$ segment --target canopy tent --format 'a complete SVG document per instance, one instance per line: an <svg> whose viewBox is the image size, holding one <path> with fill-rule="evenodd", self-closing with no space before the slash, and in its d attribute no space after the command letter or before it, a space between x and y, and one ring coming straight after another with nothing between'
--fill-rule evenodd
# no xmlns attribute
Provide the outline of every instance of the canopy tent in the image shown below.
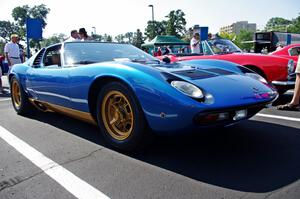
<svg viewBox="0 0 300 199"><path fill-rule="evenodd" d="M169 45L167 46L182 45L189 45L189 42L186 42L181 40L174 36L170 36L161 35L157 36L154 39L147 43L143 44L142 43L142 47L148 48L152 48L156 46L162 46Z"/></svg>

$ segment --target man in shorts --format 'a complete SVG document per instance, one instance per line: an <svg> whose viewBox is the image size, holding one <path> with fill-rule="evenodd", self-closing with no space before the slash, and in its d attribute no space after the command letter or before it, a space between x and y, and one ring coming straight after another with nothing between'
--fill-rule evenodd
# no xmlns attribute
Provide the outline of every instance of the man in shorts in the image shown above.
<svg viewBox="0 0 300 199"><path fill-rule="evenodd" d="M300 54L299 56L297 66L295 71L296 75L296 79L295 83L294 94L292 99L291 102L287 103L288 104L278 106L277 109L279 110L296 111L300 111L300 107L299 103L300 97Z"/></svg>

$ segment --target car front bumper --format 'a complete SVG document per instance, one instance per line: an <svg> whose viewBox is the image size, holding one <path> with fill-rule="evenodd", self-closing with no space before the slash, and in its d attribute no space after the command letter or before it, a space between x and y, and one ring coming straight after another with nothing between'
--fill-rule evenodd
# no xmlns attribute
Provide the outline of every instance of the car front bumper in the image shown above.
<svg viewBox="0 0 300 199"><path fill-rule="evenodd" d="M293 86L291 87L295 86L296 74L294 73L290 74L289 74L286 81L272 81L272 84L275 86Z"/></svg>
<svg viewBox="0 0 300 199"><path fill-rule="evenodd" d="M272 81L272 84L275 86L294 86L295 85L295 81L291 80L287 81Z"/></svg>

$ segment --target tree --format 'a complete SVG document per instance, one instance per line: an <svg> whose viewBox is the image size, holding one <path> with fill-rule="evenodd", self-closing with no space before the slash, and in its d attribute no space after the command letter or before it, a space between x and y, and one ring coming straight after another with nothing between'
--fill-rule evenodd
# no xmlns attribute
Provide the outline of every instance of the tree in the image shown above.
<svg viewBox="0 0 300 199"><path fill-rule="evenodd" d="M291 24L292 24L292 21L290 20L279 17L272 17L274 18L269 19L265 27L265 30L268 31L280 31L285 32L287 27Z"/></svg>
<svg viewBox="0 0 300 199"><path fill-rule="evenodd" d="M106 42L112 42L112 36L105 33L103 37L103 41Z"/></svg>
<svg viewBox="0 0 300 199"><path fill-rule="evenodd" d="M0 21L0 37L1 37L6 41L8 41L10 39L10 35L16 33L20 32L19 31L19 27L17 26L13 23L9 21Z"/></svg>
<svg viewBox="0 0 300 199"><path fill-rule="evenodd" d="M141 48L141 46L144 42L144 40L142 32L141 33L140 29L136 29L138 30L134 33L133 40L132 44L137 47L140 48Z"/></svg>
<svg viewBox="0 0 300 199"><path fill-rule="evenodd" d="M182 39L183 41L190 42L191 38L192 39L194 31L193 32L193 28L189 28L183 36Z"/></svg>
<svg viewBox="0 0 300 199"><path fill-rule="evenodd" d="M166 17L167 18L168 18L166 25L166 34L169 35L173 35L179 38L185 34L186 30L185 25L186 27L186 21L184 17L185 15L185 13L179 9L180 10L174 10L169 13Z"/></svg>
<svg viewBox="0 0 300 199"><path fill-rule="evenodd" d="M41 42L41 47L45 47L53 44L63 42L67 36L65 34L61 33L59 34L55 34L52 36L48 38L43 39Z"/></svg>
<svg viewBox="0 0 300 199"><path fill-rule="evenodd" d="M126 33L125 34L125 38L129 39L128 40L128 43L132 43L133 33L134 32L128 32Z"/></svg>
<svg viewBox="0 0 300 199"><path fill-rule="evenodd" d="M145 33L144 33L148 39L148 40L152 40L153 39L158 35L166 35L166 23L168 22L164 21L160 22L158 21L154 21L154 23L152 21L148 21L147 24L147 26L145 30ZM154 26L152 25L154 24Z"/></svg>
<svg viewBox="0 0 300 199"><path fill-rule="evenodd" d="M121 34L120 34L116 36L115 39L118 43L124 43L124 41L125 35Z"/></svg>
<svg viewBox="0 0 300 199"><path fill-rule="evenodd" d="M237 35L234 33L221 32L219 36L222 38L227 39L233 41L236 39Z"/></svg>
<svg viewBox="0 0 300 199"><path fill-rule="evenodd" d="M103 36L98 34L93 34L92 36L93 40L98 41L102 41L103 40Z"/></svg>
<svg viewBox="0 0 300 199"><path fill-rule="evenodd" d="M300 14L299 12L299 16L296 18L292 20L292 24L287 27L288 32L295 33L300 33Z"/></svg>
<svg viewBox="0 0 300 199"><path fill-rule="evenodd" d="M40 19L42 22L42 26L43 30L46 26L48 24L46 23L47 15L50 11L51 10L45 6L47 5L41 4L36 6L30 7L27 5L19 6L14 8L12 12L12 16L15 21L16 21L16 25L19 27L18 34L21 39L23 39L25 36L25 32L26 18L33 18ZM30 43L30 47L40 48L41 46L38 40L31 40Z"/></svg>
<svg viewBox="0 0 300 199"><path fill-rule="evenodd" d="M247 41L251 41L253 40L254 32L249 31L245 30L241 30L240 34L238 35L237 36L235 43L236 44L243 50L251 51L250 50L252 49L253 45L253 43L243 43Z"/></svg>

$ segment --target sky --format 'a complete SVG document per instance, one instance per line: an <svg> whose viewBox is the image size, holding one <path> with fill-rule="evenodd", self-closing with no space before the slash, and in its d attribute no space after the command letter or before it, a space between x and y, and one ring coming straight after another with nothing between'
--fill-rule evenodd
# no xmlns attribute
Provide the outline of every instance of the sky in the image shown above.
<svg viewBox="0 0 300 199"><path fill-rule="evenodd" d="M69 35L71 30L85 27L89 35L94 29L91 27L95 27L97 35L106 33L114 36L128 32L133 32L140 28L143 33L148 22L152 17L152 13L151 8L147 6L151 3L154 7L154 18L159 21L163 20L170 11L180 9L186 14L187 28L191 27L196 24L209 27L209 32L214 33L218 32L221 26L229 25L237 21L247 21L251 23L257 23L257 28L262 29L270 18L275 17L281 17L289 19L296 18L300 12L300 0L205 0L147 0L83 0L79 1L61 0L0 0L0 20L8 20L13 21L11 14L14 7L21 6L28 4L31 7L35 5L44 4L51 9L47 17L47 25L43 33L43 37L48 37L54 34L61 33Z"/></svg>

